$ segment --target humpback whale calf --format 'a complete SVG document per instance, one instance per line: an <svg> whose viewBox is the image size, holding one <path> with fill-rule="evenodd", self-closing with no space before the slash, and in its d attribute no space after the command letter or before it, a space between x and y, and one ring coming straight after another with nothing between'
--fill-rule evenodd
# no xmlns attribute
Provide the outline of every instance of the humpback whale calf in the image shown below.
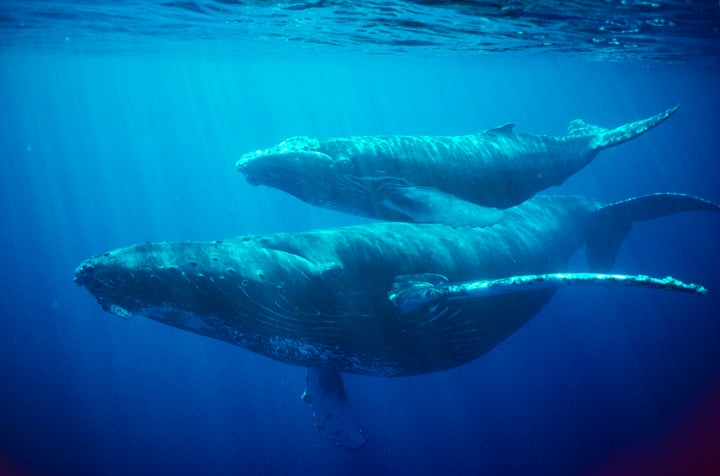
<svg viewBox="0 0 720 476"><path fill-rule="evenodd" d="M485 227L451 227L446 225L387 222L306 232L240 236L226 241L146 243L115 250L85 260L76 268L74 280L94 295L103 309L126 318L138 314L195 333L226 341L279 361L308 367L304 399L313 406L317 427L331 435L338 446L349 450L364 446L366 440L350 414L340 371L388 377L414 375L445 370L479 358L518 329L548 302L557 288L566 284L636 285L703 293L704 288L670 279L596 274L610 269L623 238L635 221L651 219L682 211L720 211L720 206L692 196L673 194L654 194L605 205L593 199L577 196L539 196L508 210L497 224ZM571 257L585 242L591 273L564 273Z"/></svg>
<svg viewBox="0 0 720 476"><path fill-rule="evenodd" d="M672 115L679 105L649 118L608 129L587 124L580 120L571 121L567 136L557 137L514 133L510 124L474 134L461 136L359 136L323 139L307 137L292 137L273 147L244 154L237 163L237 168L251 184L271 186L287 192L308 203L349 213L384 220L455 225L487 225L497 222L502 215L502 209L519 204L550 186L559 185L590 162L600 150L625 142L651 129ZM463 200L471 203L457 206Z"/></svg>

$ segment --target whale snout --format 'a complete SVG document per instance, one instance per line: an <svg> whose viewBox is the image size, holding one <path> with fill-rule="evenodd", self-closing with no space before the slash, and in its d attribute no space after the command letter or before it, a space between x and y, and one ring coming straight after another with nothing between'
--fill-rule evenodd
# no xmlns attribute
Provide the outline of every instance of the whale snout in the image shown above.
<svg viewBox="0 0 720 476"><path fill-rule="evenodd" d="M77 285L85 288L97 297L106 288L111 287L114 281L111 277L108 258L109 254L104 255L100 255L86 259L75 269L74 276L74 281Z"/></svg>
<svg viewBox="0 0 720 476"><path fill-rule="evenodd" d="M74 281L78 286L82 286L86 287L93 282L94 269L94 265L87 260L82 263L75 269L74 276Z"/></svg>
<svg viewBox="0 0 720 476"><path fill-rule="evenodd" d="M250 185L265 185L273 187L278 187L291 193L296 184L303 184L307 182L315 183L319 177L327 176L333 168L333 158L321 151L294 148L283 146L277 146L269 149L259 150L244 154L236 163L236 170L242 174Z"/></svg>
<svg viewBox="0 0 720 476"><path fill-rule="evenodd" d="M240 158L236 163L236 167L239 172L242 172L248 169L254 159L264 157L270 154L267 150L258 150L250 153L243 154Z"/></svg>
<svg viewBox="0 0 720 476"><path fill-rule="evenodd" d="M95 258L89 258L81 263L75 270L74 275L74 281L78 286L85 287L101 306L106 311L128 318L132 314L120 307L114 304L111 280L106 280L102 278L103 267L101 265L98 270L98 265Z"/></svg>
<svg viewBox="0 0 720 476"><path fill-rule="evenodd" d="M261 184L253 174L249 172L250 162L252 160L244 156L236 162L236 168L238 172L242 173L246 180L250 185L256 186Z"/></svg>
<svg viewBox="0 0 720 476"><path fill-rule="evenodd" d="M114 304L122 284L126 281L122 275L114 270L109 259L109 253L84 260L74 271L74 281L78 286L85 287L97 300L100 305L107 311Z"/></svg>

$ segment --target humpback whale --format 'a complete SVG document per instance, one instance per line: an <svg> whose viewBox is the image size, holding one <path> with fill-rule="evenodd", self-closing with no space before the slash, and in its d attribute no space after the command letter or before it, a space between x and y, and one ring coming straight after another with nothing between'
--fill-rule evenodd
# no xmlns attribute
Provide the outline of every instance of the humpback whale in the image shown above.
<svg viewBox="0 0 720 476"><path fill-rule="evenodd" d="M608 271L632 223L683 211L720 211L720 206L692 196L676 194L654 194L605 205L593 199L579 196L539 196L508 210L497 224L485 227L451 227L446 225L387 222L307 232L241 236L225 241L145 243L106 252L83 261L75 271L75 283L87 288L105 310L126 318L138 314L195 333L225 341L283 362L308 367L304 399L313 406L317 427L331 435L339 447L358 449L367 441L350 414L340 371L389 377L415 375L444 370L475 360L512 334L540 310L564 284L636 285L699 293L705 288L668 279L589 273L565 273L570 257L586 242L589 265L593 271Z"/></svg>
<svg viewBox="0 0 720 476"><path fill-rule="evenodd" d="M442 223L455 226L493 224L502 217L502 209L519 204L550 186L559 185L590 162L600 150L625 142L651 129L676 112L678 105L654 116L611 129L590 125L578 119L571 122L566 136L558 137L513 133L513 123L470 135L456 136L356 136L335 138L291 137L276 146L244 154L235 165L251 184L277 188L311 204L362 216L389 221L404 221L420 223Z"/></svg>

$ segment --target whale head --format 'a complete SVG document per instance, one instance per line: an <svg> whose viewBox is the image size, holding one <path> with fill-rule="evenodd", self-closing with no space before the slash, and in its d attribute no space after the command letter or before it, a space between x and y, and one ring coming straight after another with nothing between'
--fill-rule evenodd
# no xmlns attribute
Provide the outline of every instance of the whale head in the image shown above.
<svg viewBox="0 0 720 476"><path fill-rule="evenodd" d="M279 335L296 333L304 315L317 315L312 290L319 287L319 277L313 264L299 255L265 247L254 241L244 241L242 237L235 241L221 242L145 243L115 250L86 259L75 270L74 281L93 295L104 310L127 319L134 315L142 315L169 325L243 346L265 354L275 349L268 342ZM249 342L250 335L256 336Z"/></svg>
<svg viewBox="0 0 720 476"><path fill-rule="evenodd" d="M333 207L334 195L344 188L342 184L346 182L351 174L352 163L350 158L332 151L324 142L312 137L299 136L288 139L273 147L244 154L235 165L251 185L264 185L282 190L306 202L317 205Z"/></svg>
<svg viewBox="0 0 720 476"><path fill-rule="evenodd" d="M242 173L251 185L264 185L284 189L294 182L313 181L331 176L335 170L344 165L325 150L318 139L304 136L296 136L288 139L275 146L244 154L236 164L238 171Z"/></svg>

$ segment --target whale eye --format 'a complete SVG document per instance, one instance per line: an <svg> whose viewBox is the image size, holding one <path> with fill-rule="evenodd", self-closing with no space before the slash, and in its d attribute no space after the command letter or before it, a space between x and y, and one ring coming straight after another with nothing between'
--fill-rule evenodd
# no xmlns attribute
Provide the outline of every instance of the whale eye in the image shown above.
<svg viewBox="0 0 720 476"><path fill-rule="evenodd" d="M352 163L350 159L346 157L338 157L335 162L335 166L341 170L345 171L350 169L352 165Z"/></svg>

